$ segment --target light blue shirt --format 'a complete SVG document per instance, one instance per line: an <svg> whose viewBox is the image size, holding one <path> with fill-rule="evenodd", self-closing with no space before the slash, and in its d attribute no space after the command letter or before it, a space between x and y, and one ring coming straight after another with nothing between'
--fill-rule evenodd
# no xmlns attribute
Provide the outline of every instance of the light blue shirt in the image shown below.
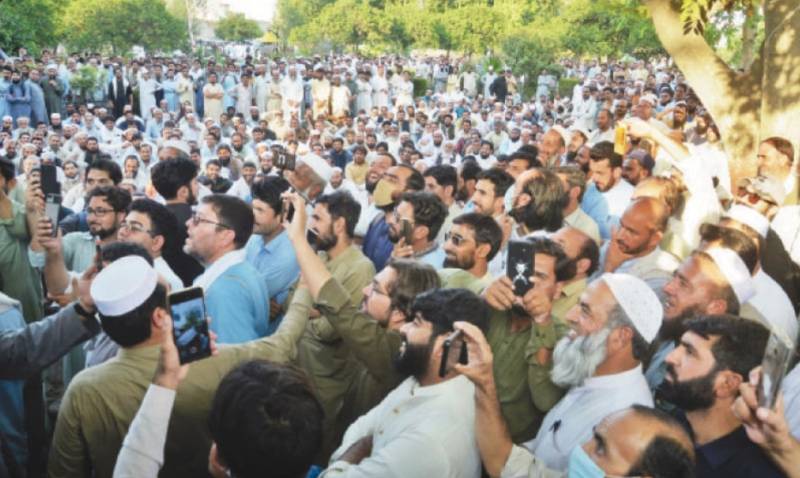
<svg viewBox="0 0 800 478"><path fill-rule="evenodd" d="M23 395L24 380L0 380L0 409L4 411L0 415L0 427L16 462L24 468L27 462L28 455L27 442L27 436L25 424L25 411ZM9 332L24 328L25 322L19 309L15 307L9 307L3 303L0 307L0 332Z"/></svg>
<svg viewBox="0 0 800 478"><path fill-rule="evenodd" d="M438 270L442 269L446 254L443 248L439 244L437 247L424 255L416 258L419 261L431 265L434 269Z"/></svg>
<svg viewBox="0 0 800 478"><path fill-rule="evenodd" d="M205 295L207 314L211 319L211 328L218 336L218 343L241 343L257 339L271 334L277 329L278 321L273 324L269 318L269 295L266 285L259 274L249 262L241 262L230 267L217 278L206 291Z"/></svg>
<svg viewBox="0 0 800 478"><path fill-rule="evenodd" d="M253 234L245 247L246 255L246 261L253 265L263 277L271 297L282 305L287 298L291 287L296 281L300 273L300 269L296 258L295 251L286 231L282 232L268 243L264 244L263 235Z"/></svg>

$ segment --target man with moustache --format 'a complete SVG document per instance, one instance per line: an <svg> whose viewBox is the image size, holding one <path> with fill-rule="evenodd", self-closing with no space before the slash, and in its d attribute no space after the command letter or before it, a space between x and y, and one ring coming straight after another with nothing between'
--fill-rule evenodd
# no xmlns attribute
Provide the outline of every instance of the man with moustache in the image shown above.
<svg viewBox="0 0 800 478"><path fill-rule="evenodd" d="M212 194L203 198L196 211L187 222L187 238L184 245L184 252L193 256L205 265L205 271L193 281L193 285L204 289L207 315L213 319L210 328L217 334L219 343L242 343L269 335L277 329L278 323L269 322L269 294L265 282L254 267L246 261L244 247L253 230L253 212L244 201L236 197L219 194Z"/></svg>
<svg viewBox="0 0 800 478"><path fill-rule="evenodd" d="M669 215L667 206L658 199L643 197L632 201L620 219L619 227L613 229L610 240L601 248L598 273L611 272L628 273L646 281L657 293L669 280L672 273L679 265L679 261L672 255L662 250L659 246L667 227Z"/></svg>
<svg viewBox="0 0 800 478"><path fill-rule="evenodd" d="M752 441L731 408L739 394L740 385L747 382L750 370L761 364L770 332L759 323L729 315L701 316L689 321L677 347L666 357L667 375L659 390L660 395L682 411L694 439L696 459L695 477L699 478L724 477L781 477L786 476L757 444Z"/></svg>
<svg viewBox="0 0 800 478"><path fill-rule="evenodd" d="M412 258L429 264L438 270L442 267L445 258L445 254L443 249L436 239L447 215L447 209L443 202L434 194L429 192L411 192L402 194L392 214L388 216L387 222L389 226L388 238L394 245L391 257L402 258ZM404 227L410 228L410 234L407 238L404 234Z"/></svg>
<svg viewBox="0 0 800 478"><path fill-rule="evenodd" d="M502 239L502 230L493 218L473 212L460 215L455 218L451 228L445 236L443 247L445 253L444 268L438 272L445 287L456 288L465 288L477 294L491 284L493 277L488 268L490 262L500 250Z"/></svg>
<svg viewBox="0 0 800 478"><path fill-rule="evenodd" d="M590 284L582 295L579 305L573 308L567 316L567 322L572 330L556 344L553 354L552 382L570 390L546 415L536 437L524 445L549 468L564 471L567 467L569 454L575 444L585 442L592 434L594 425L607 415L636 404L652 407L653 401L642 371L641 363L661 324L662 312L657 296L642 280L626 274L607 273Z"/></svg>
<svg viewBox="0 0 800 478"><path fill-rule="evenodd" d="M379 476L436 477L445 476L475 478L480 477L481 469L475 434L475 418L474 385L465 377L461 376L452 368L445 369L443 376L440 372L444 340L453 330L453 323L457 320L466 322L485 330L488 314L487 306L476 296L465 289L438 289L421 294L415 300L410 310L413 320L406 322L400 330L402 342L396 363L398 371L409 376L380 403L348 428L341 445L333 454L329 467L321 476L327 478L351 476Z"/></svg>
<svg viewBox="0 0 800 478"><path fill-rule="evenodd" d="M319 256L324 265L326 273L335 278L343 287L344 297L353 304L361 304L365 289L376 274L373 264L353 243L354 228L360 212L360 206L348 192L341 191L320 196L315 203L304 239L291 238L296 251L297 261L302 264L304 254L309 254L308 248L299 249L298 242L308 243L313 250L310 254ZM335 430L336 419L343 405L344 397L355 380L358 369L352 359L349 349L327 318L311 308L315 306L308 295L298 289L288 307L285 320L293 320L297 315L312 319L308 323L302 338L298 343L298 362L307 372L320 398L326 417L323 444L323 453L330 453L340 437ZM301 214L294 200L295 215ZM288 195L292 200L297 195Z"/></svg>
<svg viewBox="0 0 800 478"><path fill-rule="evenodd" d="M585 212L596 221L600 229L601 237L605 240L610 238L611 227L617 224L621 215L627 206L633 193L633 186L622 178L622 156L614 151L614 144L607 141L596 143L591 149L590 154L589 168L591 175L591 181L584 194L581 205Z"/></svg>

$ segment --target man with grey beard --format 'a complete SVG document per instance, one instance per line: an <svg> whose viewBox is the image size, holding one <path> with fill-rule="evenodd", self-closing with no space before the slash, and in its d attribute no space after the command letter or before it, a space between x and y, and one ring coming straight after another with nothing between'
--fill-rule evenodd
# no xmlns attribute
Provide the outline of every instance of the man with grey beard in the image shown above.
<svg viewBox="0 0 800 478"><path fill-rule="evenodd" d="M524 445L550 469L566 471L571 450L575 444L582 443L591 437L593 429L605 416L636 404L653 407L653 400L642 371L641 361L647 352L650 343L655 338L662 323L662 307L655 293L640 279L628 274L606 273L588 285L579 302L566 316L566 321L572 330L558 342L553 353L553 366L551 377L554 383L569 390L562 400L551 409L545 417L536 437Z"/></svg>

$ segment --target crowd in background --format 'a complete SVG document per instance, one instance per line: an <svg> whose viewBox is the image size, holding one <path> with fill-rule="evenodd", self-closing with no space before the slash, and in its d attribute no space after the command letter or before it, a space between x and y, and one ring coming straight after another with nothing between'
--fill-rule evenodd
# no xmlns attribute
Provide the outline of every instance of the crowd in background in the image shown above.
<svg viewBox="0 0 800 478"><path fill-rule="evenodd" d="M0 476L187 476L542 477L568 476L737 477L800 476L800 365L795 365L800 303L800 216L796 138L766 137L759 142L756 175L732 180L727 154L713 119L677 70L665 62L562 61L561 75L578 81L565 93L554 71L519 77L509 69L453 57L354 57L207 59L146 57L134 60L96 55L60 57L47 53L0 61L0 383ZM214 356L181 367L173 338L167 295L192 285L203 288ZM777 405L764 407L758 391L775 379L775 370L760 369L768 342L793 350ZM448 335L459 330L466 360L450 365ZM81 82L87 70L98 78L88 91Z"/></svg>

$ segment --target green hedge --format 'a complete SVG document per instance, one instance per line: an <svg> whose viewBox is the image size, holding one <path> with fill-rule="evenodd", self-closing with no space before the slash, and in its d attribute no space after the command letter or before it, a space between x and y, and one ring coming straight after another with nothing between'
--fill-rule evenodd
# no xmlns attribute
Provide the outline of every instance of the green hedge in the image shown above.
<svg viewBox="0 0 800 478"><path fill-rule="evenodd" d="M412 81L413 81L413 94L414 98L424 96L429 86L427 79L418 77L414 77Z"/></svg>
<svg viewBox="0 0 800 478"><path fill-rule="evenodd" d="M561 97L572 97L574 87L581 81L576 78L560 78L558 82L558 92Z"/></svg>

